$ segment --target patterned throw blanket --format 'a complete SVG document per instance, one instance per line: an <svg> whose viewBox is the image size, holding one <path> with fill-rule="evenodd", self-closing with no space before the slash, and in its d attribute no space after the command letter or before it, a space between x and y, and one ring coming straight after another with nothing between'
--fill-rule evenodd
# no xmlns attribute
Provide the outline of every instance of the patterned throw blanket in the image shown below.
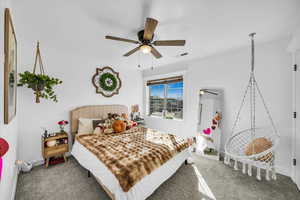
<svg viewBox="0 0 300 200"><path fill-rule="evenodd" d="M96 155L107 167L115 176L118 180L124 192L126 192L139 181L144 177L162 165L178 153L185 149L189 146L187 141L170 134L164 134L154 130L141 127L137 128L134 128L129 131L117 134L118 133L108 134L86 134L77 136L76 139L90 151Z"/></svg>

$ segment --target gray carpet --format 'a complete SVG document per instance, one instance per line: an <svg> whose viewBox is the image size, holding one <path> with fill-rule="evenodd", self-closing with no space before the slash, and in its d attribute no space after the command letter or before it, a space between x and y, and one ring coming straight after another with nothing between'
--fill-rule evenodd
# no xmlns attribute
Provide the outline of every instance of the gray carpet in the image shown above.
<svg viewBox="0 0 300 200"><path fill-rule="evenodd" d="M297 188L288 177L278 175L278 181L258 181L253 177L249 177L243 174L239 171L234 171L220 162L197 157L194 165L182 165L178 171L168 180L157 189L147 200L202 200L203 194L199 189L199 185L203 184L196 171L200 172L200 177L202 176L215 197L219 200L300 200L300 193ZM16 196L16 200L109 200L109 198L101 188L93 177L88 178L86 170L81 167L73 157L66 163L52 166L47 169L41 166L34 168L31 173L19 174Z"/></svg>

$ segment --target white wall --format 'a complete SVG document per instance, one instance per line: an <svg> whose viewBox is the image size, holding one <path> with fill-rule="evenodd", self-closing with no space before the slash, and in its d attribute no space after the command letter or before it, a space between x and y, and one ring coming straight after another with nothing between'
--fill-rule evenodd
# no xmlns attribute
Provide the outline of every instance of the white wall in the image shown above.
<svg viewBox="0 0 300 200"><path fill-rule="evenodd" d="M18 27L20 59L19 66L19 71L32 70L34 62L34 56L36 45L36 41L40 39L40 47L46 74L62 79L64 83L55 88L58 98L58 103L41 99L41 104L36 104L33 91L27 88L19 88L19 124L18 128L20 133L19 142L19 151L20 159L28 161L40 163L42 161L41 148L41 135L43 131L40 127L44 127L51 131L58 131L57 121L64 119L69 120L69 111L80 106L98 104L124 104L128 106L134 104L138 104L142 105L142 76L136 65L132 65L133 58L127 58L123 57L117 52L112 52L108 50L111 47L110 42L104 39L104 31L105 26L100 26L98 22L91 20L88 15L82 12L82 8L81 4L70 2L64 6L58 1L45 4L45 2L38 4L34 1L26 2L13 1L13 6L16 12L15 26ZM109 98L97 94L91 80L96 68L105 66L110 66L116 71L120 73L122 84L119 94ZM39 9L34 11L33 7L39 7ZM69 11L66 16L66 9Z"/></svg>
<svg viewBox="0 0 300 200"><path fill-rule="evenodd" d="M3 103L4 97L4 88L3 84L4 74L4 56L3 52L4 46L4 42L3 37L4 31L1 31L0 42L0 61L1 65L0 76L1 83L0 84L0 138L4 138L8 142L10 147L8 152L3 158L3 162L4 166L3 171L2 178L0 182L0 199L6 200L13 199L14 197L18 171L15 163L17 158L18 142L17 136L18 137L17 127L18 123L18 117L19 111L17 111L17 116L7 125L4 124L4 101ZM4 8L9 7L9 1L4 1L0 1L0 27L4 27Z"/></svg>
<svg viewBox="0 0 300 200"><path fill-rule="evenodd" d="M297 29L293 32L291 41L290 41L287 49L289 50L287 51L294 52L299 51L300 47L300 27L297 28L299 29Z"/></svg>
<svg viewBox="0 0 300 200"><path fill-rule="evenodd" d="M224 127L222 141L222 149L226 139L229 135L244 91L249 79L250 65L250 51L249 47L239 49L225 52L225 53L206 58L179 63L151 70L147 70L143 72L144 80L154 75L168 73L185 69L186 71L184 78L185 101L184 104L184 117L183 121L179 121L146 117L146 121L147 125L154 128L172 132L182 136L192 136L196 134L197 122L198 117L197 113L198 107L198 96L200 88L211 88L215 87L224 89L224 116L223 121ZM291 167L291 132L292 124L291 115L292 111L291 68L291 60L290 55L286 52L287 40L284 39L256 46L256 78L265 99L271 111L273 118L281 136L281 143L279 147L276 161L280 171L285 174L289 175ZM265 125L266 117L261 107L257 107L258 125ZM242 125L240 129L244 128L249 115L249 113L241 116ZM146 95L144 89L144 99Z"/></svg>
<svg viewBox="0 0 300 200"><path fill-rule="evenodd" d="M19 130L20 134L19 141L19 150L20 158L27 161L31 161L40 163L42 159L41 150L41 135L42 131L41 126L53 131L58 131L57 122L62 119L69 120L69 111L77 107L86 105L107 104L123 104L129 107L133 104L138 104L142 105L142 79L141 72L135 67L133 68L123 63L104 62L98 58L92 58L87 55L72 55L67 52L63 52L58 49L50 49L46 47L41 42L41 51L43 58L46 73L54 76L63 80L63 84L56 87L56 91L58 96L58 104L50 101L42 99L40 104L36 104L33 93L30 89L24 88L19 88L19 101L20 105L19 112ZM112 64L113 70L118 71L122 82L122 86L118 95L108 98L96 93L91 81L92 77L96 70L96 68ZM31 70L34 60L35 42L22 41L20 48L22 53L20 54L21 60L20 66L20 71Z"/></svg>

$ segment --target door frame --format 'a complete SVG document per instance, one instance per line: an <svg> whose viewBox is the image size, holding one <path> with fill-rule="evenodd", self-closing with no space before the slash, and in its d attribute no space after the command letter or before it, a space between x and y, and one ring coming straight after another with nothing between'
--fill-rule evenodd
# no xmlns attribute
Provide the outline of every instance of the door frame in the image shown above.
<svg viewBox="0 0 300 200"><path fill-rule="evenodd" d="M297 112L296 115L296 119L294 115L293 119L293 123L292 138L292 159L296 159L296 165L292 164L291 168L292 168L291 178L296 184L299 190L300 190L300 170L297 170L297 166L299 166L300 159L297 160L297 157L300 157L300 155L297 155L297 129L300 125L300 123L297 124L297 120L300 116L299 117L300 112L298 112L300 105L297 105L297 101L300 100L300 99L297 98L297 89L299 89L300 89L299 87L297 88L297 83L300 83L300 81L299 77L297 81L297 73L299 73L300 67L300 63L297 63L297 58L300 59L300 49L296 50L297 51L292 52L293 76L292 74L293 79L292 83L293 97L293 112ZM295 67L296 65L296 69L295 71Z"/></svg>

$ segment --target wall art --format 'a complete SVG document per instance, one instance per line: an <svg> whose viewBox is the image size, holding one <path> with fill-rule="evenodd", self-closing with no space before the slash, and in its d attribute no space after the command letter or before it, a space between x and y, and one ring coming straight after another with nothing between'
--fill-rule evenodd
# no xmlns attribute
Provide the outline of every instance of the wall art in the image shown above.
<svg viewBox="0 0 300 200"><path fill-rule="evenodd" d="M121 87L121 80L119 76L119 73L114 71L111 67L106 66L106 67L96 69L96 72L92 78L92 82L96 89L96 93L99 93L106 97L111 97L114 95L118 94Z"/></svg>

